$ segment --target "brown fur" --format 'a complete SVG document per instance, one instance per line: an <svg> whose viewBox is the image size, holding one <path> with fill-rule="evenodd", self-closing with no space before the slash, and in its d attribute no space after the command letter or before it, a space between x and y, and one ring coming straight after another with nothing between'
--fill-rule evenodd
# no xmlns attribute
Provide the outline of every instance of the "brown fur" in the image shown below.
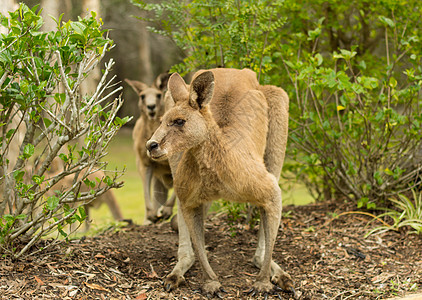
<svg viewBox="0 0 422 300"><path fill-rule="evenodd" d="M171 172L168 161L161 161L159 162L151 160L147 153L145 145L154 132L159 126L160 120L164 113L166 108L165 93L167 89L167 82L170 74L164 73L159 75L151 87L139 81L125 80L135 91L139 96L138 106L140 111L140 116L135 125L132 134L137 163L137 167L143 181L146 218L145 223L156 222L162 218L166 219L170 217L172 213L175 200L175 194L167 201L168 190L172 187L173 183ZM151 189L152 187L153 193L151 198Z"/></svg>
<svg viewBox="0 0 422 300"><path fill-rule="evenodd" d="M205 283L203 289L206 294L217 294L221 286L206 257L204 237L203 220L209 201L222 198L238 202L248 202L259 207L261 214L258 248L253 259L254 263L261 269L253 287L256 291L268 293L273 287L270 281L285 289L292 288L292 279L271 258L281 216L281 193L278 183L286 147L288 124L288 96L282 89L274 86L260 86L253 71L246 69L241 70L229 69L215 69L208 71L198 71L189 87L178 74L173 74L169 81L169 90L176 105L163 116L163 122L147 144L150 156L157 160L169 159L173 174L175 191L180 201L181 215L179 212L179 241L178 262L170 275L166 278L165 287L169 290L176 287L184 280L183 276L193 263L193 259L189 235L203 271Z"/></svg>

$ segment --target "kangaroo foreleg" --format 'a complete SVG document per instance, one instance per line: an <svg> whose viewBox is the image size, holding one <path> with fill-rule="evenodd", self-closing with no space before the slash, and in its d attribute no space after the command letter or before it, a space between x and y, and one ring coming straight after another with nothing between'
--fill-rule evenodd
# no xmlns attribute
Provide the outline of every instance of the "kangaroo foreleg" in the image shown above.
<svg viewBox="0 0 422 300"><path fill-rule="evenodd" d="M152 171L152 167L148 166L145 170L145 174L143 182L144 197L145 209L145 214L146 218L144 223L147 224L152 222L156 222L157 218L157 209L154 204L151 195L151 186L153 173Z"/></svg>
<svg viewBox="0 0 422 300"><path fill-rule="evenodd" d="M178 226L178 235L179 239L178 254L178 260L176 265L170 274L166 278L164 281L164 286L167 291L169 291L177 287L185 281L184 274L190 269L194 262L195 258L190 237L190 235L181 211L180 210L180 204L178 200L177 203L179 210L177 214Z"/></svg>
<svg viewBox="0 0 422 300"><path fill-rule="evenodd" d="M212 269L207 258L205 247L204 226L205 205L201 205L195 208L187 208L182 206L182 212L186 222L192 242L195 253L199 261L202 270L204 283L203 288L203 292L207 295L213 295L217 294L220 290L221 286L216 275Z"/></svg>

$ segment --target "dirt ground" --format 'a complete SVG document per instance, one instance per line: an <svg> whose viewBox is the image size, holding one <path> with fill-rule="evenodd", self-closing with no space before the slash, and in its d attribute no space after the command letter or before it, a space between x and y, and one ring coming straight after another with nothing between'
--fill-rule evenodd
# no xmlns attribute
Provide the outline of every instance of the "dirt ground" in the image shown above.
<svg viewBox="0 0 422 300"><path fill-rule="evenodd" d="M348 208L333 202L296 207L286 207L274 252L273 258L295 279L296 299L383 299L422 291L422 237L401 232L391 232L364 238L370 218L364 215L354 214L343 215L332 221L334 211L339 214ZM186 275L186 284L170 294L163 290L162 281L176 263L177 236L168 223L146 226L133 225L118 229L112 228L97 237L71 241L20 261L13 261L6 257L0 261L0 299L206 299L200 293L201 277L197 262ZM229 225L226 216L220 215L209 215L206 225L207 230L206 237L208 254L211 264L227 292L223 299L253 299L245 293L251 286L258 271L250 262L256 246L257 228L250 229L241 224ZM294 295L280 292L280 299L291 299ZM373 222L370 226L379 225ZM40 242L37 247L44 246Z"/></svg>

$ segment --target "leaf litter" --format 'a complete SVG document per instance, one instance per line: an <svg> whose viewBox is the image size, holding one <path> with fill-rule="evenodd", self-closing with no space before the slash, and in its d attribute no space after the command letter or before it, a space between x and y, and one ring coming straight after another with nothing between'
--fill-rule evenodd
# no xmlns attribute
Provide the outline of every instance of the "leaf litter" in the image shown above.
<svg viewBox="0 0 422 300"><path fill-rule="evenodd" d="M338 214L347 210L347 205L341 205L337 202L327 202L297 207L285 207L284 212L291 211L282 221L272 257L294 278L297 299L381 299L415 293L422 291L422 237L415 235L408 235L404 231L390 232L364 237L371 228L366 226L371 218L353 214L333 219L333 213ZM98 236L73 240L66 245L59 245L15 262L8 257L0 259L0 299L152 299L207 299L200 294L201 273L197 262L185 275L186 284L169 293L164 291L162 283L176 263L178 236L171 228L169 222L145 226L133 225L115 230L109 230ZM230 225L225 215L211 213L206 222L206 239L209 261L226 291L224 299L250 299L244 292L249 290L258 272L251 262L256 246L257 227L251 228L243 224ZM281 299L293 299L292 294L280 292ZM43 247L42 240L35 247Z"/></svg>

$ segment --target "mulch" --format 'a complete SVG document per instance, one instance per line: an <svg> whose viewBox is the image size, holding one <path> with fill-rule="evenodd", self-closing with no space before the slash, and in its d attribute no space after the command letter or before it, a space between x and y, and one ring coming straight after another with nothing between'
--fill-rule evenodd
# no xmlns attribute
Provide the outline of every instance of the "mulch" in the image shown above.
<svg viewBox="0 0 422 300"><path fill-rule="evenodd" d="M402 232L389 232L364 238L365 233L373 226L381 225L376 221L367 226L370 218L360 214L349 214L333 219L333 214L338 214L348 209L347 205L331 202L295 207L286 207L276 243L273 257L294 279L297 299L383 299L422 291L422 237ZM0 261L0 299L207 299L200 294L201 274L197 263L185 274L186 284L178 289L169 293L163 290L162 281L175 265L177 250L177 235L167 222L146 226L132 225L121 228L112 228L95 237L83 238L49 248L39 254L16 261L4 256ZM256 245L257 228L250 228L242 222L232 224L224 214L211 214L206 223L206 238L209 261L226 291L223 299L253 299L245 291L249 290L258 271L251 262ZM293 299L293 294L280 292L281 299ZM36 247L42 247L45 241L41 241Z"/></svg>

